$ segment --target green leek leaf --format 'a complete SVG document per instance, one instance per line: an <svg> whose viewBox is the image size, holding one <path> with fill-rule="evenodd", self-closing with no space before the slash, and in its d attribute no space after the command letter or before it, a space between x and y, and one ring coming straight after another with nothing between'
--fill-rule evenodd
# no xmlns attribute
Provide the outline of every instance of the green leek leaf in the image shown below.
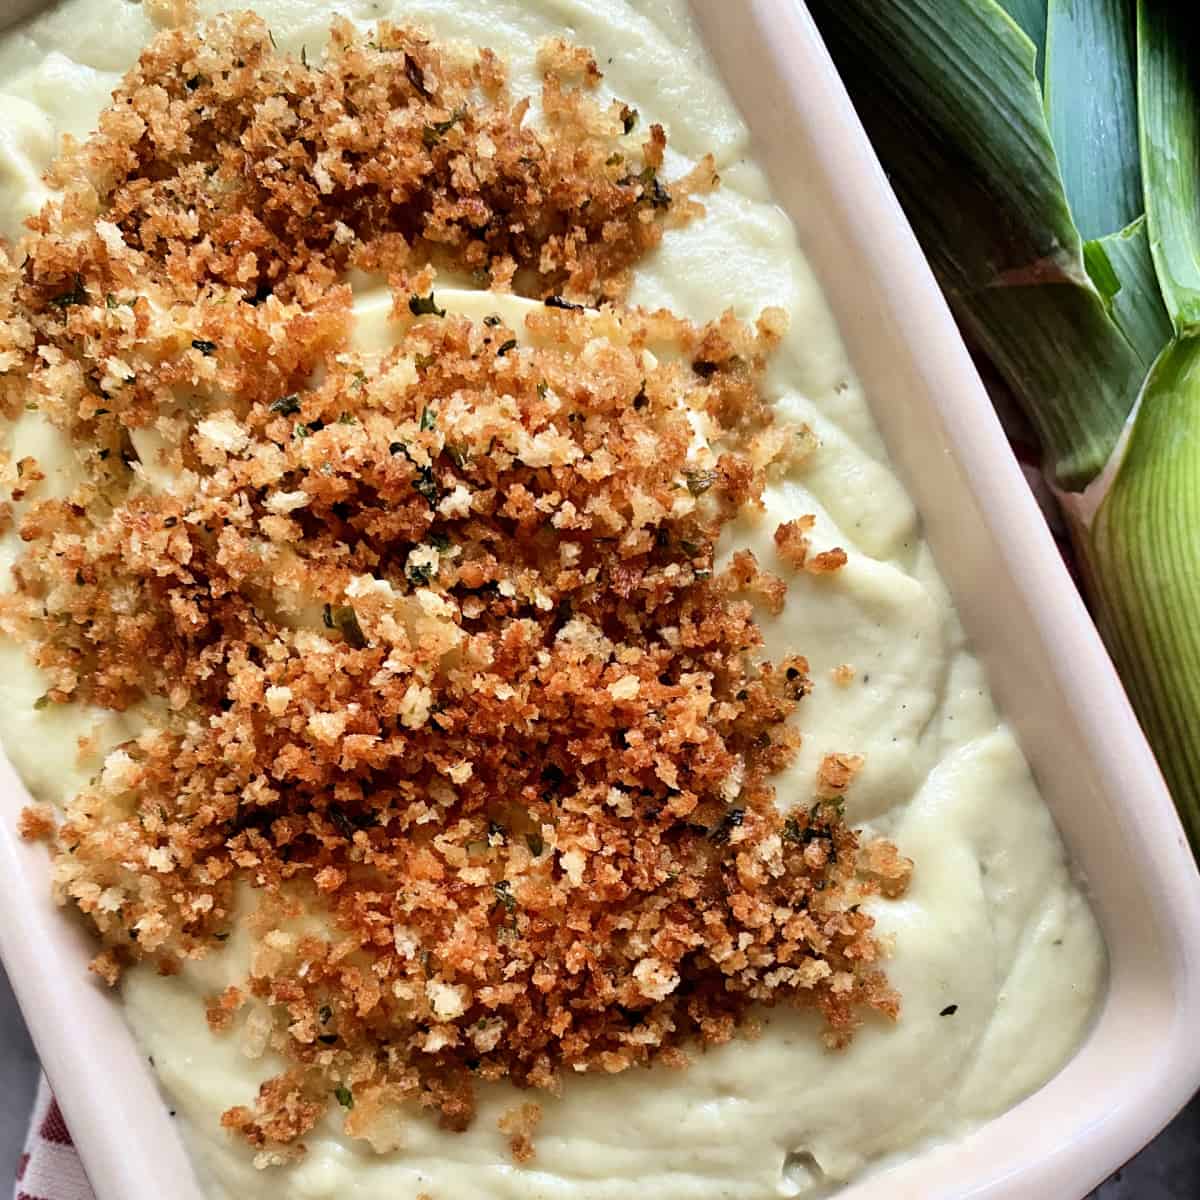
<svg viewBox="0 0 1200 1200"><path fill-rule="evenodd" d="M1142 168L1152 253L1164 299L1174 325L1180 333L1200 333L1200 31L1194 6L1161 0L1138 0L1138 76Z"/></svg>
<svg viewBox="0 0 1200 1200"><path fill-rule="evenodd" d="M1096 239L1125 228L1143 212L1137 117L1135 0L1049 0L1043 85L1047 119L1075 224L1084 239Z"/></svg>
<svg viewBox="0 0 1200 1200"><path fill-rule="evenodd" d="M1147 381L1127 449L1115 478L1094 519L1087 575L1094 591L1099 624L1140 719L1153 746L1196 850L1200 851L1200 741L1195 723L1200 710L1200 625L1196 612L1197 582L1200 578L1200 361L1200 339L1182 339L1165 351Z"/></svg>
<svg viewBox="0 0 1200 1200"><path fill-rule="evenodd" d="M1047 38L1047 29L1048 21L1046 0L1001 0L1002 6L1023 30L1034 44L1038 60L1037 72L1040 79Z"/></svg>
<svg viewBox="0 0 1200 1200"><path fill-rule="evenodd" d="M1086 243L1084 247L1085 264L1095 284L1108 303L1111 316L1148 370L1172 335L1172 326L1162 302L1150 250L1145 218L1140 217L1120 232Z"/></svg>
<svg viewBox="0 0 1200 1200"><path fill-rule="evenodd" d="M959 320L1000 371L1041 437L1056 484L1067 490L1081 489L1103 469L1145 377L1145 363L1110 316L1106 299L1091 281L1066 199L1036 77L1034 45L994 0L812 0L809 4L908 215Z"/></svg>

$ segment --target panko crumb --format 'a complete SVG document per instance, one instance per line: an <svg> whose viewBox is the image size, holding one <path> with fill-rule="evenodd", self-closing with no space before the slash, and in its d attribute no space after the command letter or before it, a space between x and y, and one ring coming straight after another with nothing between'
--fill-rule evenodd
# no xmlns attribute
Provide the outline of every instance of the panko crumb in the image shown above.
<svg viewBox="0 0 1200 1200"><path fill-rule="evenodd" d="M805 565L811 545L809 535L815 524L815 517L810 513L780 524L775 530L774 540L778 553L783 560L797 570L802 569Z"/></svg>
<svg viewBox="0 0 1200 1200"><path fill-rule="evenodd" d="M840 686L844 687L849 685L856 678L857 672L856 668L850 664L843 663L831 669L831 676L834 682Z"/></svg>
<svg viewBox="0 0 1200 1200"><path fill-rule="evenodd" d="M812 554L810 534L815 524L815 517L810 514L780 524L775 531L774 540L777 551L781 558L796 570L803 570L818 575L835 573L846 565L849 557L844 549L838 547Z"/></svg>
<svg viewBox="0 0 1200 1200"><path fill-rule="evenodd" d="M844 796L848 788L865 764L865 758L859 754L831 753L824 756L818 768L817 777L816 795L819 799L826 800L838 799Z"/></svg>
<svg viewBox="0 0 1200 1200"><path fill-rule="evenodd" d="M346 1134L385 1154L403 1144L406 1106L429 1108L451 1130L471 1126L481 1083L556 1091L573 1074L688 1063L688 1047L727 1043L770 1004L815 1010L831 1045L844 1046L864 1020L900 1013L864 896L900 894L912 865L885 842L862 848L837 805L863 761L850 753L824 759L814 803L780 808L772 782L801 744L794 716L812 684L802 655L766 661L754 607L780 612L789 587L743 550L716 572L714 547L731 520L762 504L768 471L813 450L812 434L776 428L761 378L787 323L778 309L747 325L728 313L704 325L623 306L633 267L719 183L711 156L674 181L664 177L666 132L652 124L636 146L628 106L600 103L595 57L562 41L543 46L540 126L492 51L448 52L421 30L384 24L367 39L338 19L320 62L281 55L260 19L245 14L160 33L119 85L92 138L66 147L47 175L56 190L16 250L0 249L0 406L11 420L32 398L73 446L87 480L71 497L31 500L17 529L24 545L3 610L52 680L45 702L164 713L109 756L55 831L49 811L25 809L21 836L52 838L55 895L80 910L102 944L91 969L111 985L142 959L171 974L229 939L238 887L253 889L250 973L205 1006L214 1032L233 1029L247 1058L285 1065L223 1119L266 1169L302 1155L305 1135L336 1105ZM437 269L468 272L479 286L544 300L521 329L449 315L437 300ZM351 348L351 269L387 277L398 322L395 346L369 361ZM845 552L810 553L811 515L775 531L780 557L811 572L839 570ZM517 1162L530 1161L540 1106L524 1103L501 1119ZM688 411L704 413L719 455L696 451ZM38 483L29 461L3 467L10 493ZM177 25L187 6L163 0L155 18Z"/></svg>
<svg viewBox="0 0 1200 1200"><path fill-rule="evenodd" d="M532 1136L540 1122L543 1114L541 1106L535 1103L525 1103L509 1109L499 1117L497 1123L499 1130L509 1136L510 1151L515 1162L524 1166L536 1157Z"/></svg>
<svg viewBox="0 0 1200 1200"><path fill-rule="evenodd" d="M18 832L22 839L29 841L47 840L52 838L57 828L55 809L50 804L34 804L26 806L21 810L18 820Z"/></svg>
<svg viewBox="0 0 1200 1200"><path fill-rule="evenodd" d="M907 892L915 866L912 860L900 854L894 844L884 839L878 839L867 843L862 849L862 870L867 877L878 882L880 892L889 899L899 898Z"/></svg>

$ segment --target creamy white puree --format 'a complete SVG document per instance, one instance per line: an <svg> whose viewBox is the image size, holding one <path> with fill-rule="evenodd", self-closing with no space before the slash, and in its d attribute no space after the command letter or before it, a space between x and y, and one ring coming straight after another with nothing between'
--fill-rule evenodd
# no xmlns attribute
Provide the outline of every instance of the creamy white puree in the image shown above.
<svg viewBox="0 0 1200 1200"><path fill-rule="evenodd" d="M657 1070L569 1080L561 1099L539 1097L545 1110L531 1169L514 1167L495 1121L514 1096L501 1086L484 1094L479 1118L467 1134L447 1134L418 1112L397 1114L398 1149L381 1154L341 1136L337 1110L306 1141L310 1152L296 1165L263 1171L217 1127L221 1110L252 1098L275 1064L248 1056L246 1022L224 1037L209 1033L201 998L244 976L248 947L240 935L180 978L166 980L139 968L123 984L128 1019L157 1068L212 1200L390 1200L426 1192L436 1200L611 1200L825 1195L863 1169L951 1138L1009 1107L1052 1075L1079 1045L1102 986L1105 958L1096 923L1065 862L1061 842L1010 731L998 718L905 494L894 475L825 303L751 153L747 130L714 74L680 0L253 0L283 48L316 50L335 9L365 26L381 18L423 23L440 35L491 46L510 61L515 93L537 95L533 58L539 38L561 32L594 49L610 91L669 129L668 176L711 149L723 179L703 221L667 234L663 247L638 268L632 300L704 321L729 306L745 318L772 304L788 308L793 328L769 375L769 387L782 414L812 426L822 446L801 468L771 484L766 515L741 521L736 539L784 577L770 537L779 521L813 511L817 549L843 545L850 561L836 576L793 576L785 614L762 619L771 655L798 650L809 657L817 689L801 708L804 752L778 786L782 800L809 798L817 762L830 750L863 753L867 764L849 794L849 819L894 839L918 866L908 895L872 906L882 931L895 937L889 974L904 998L900 1023L870 1022L845 1053L825 1051L814 1017L781 1010L764 1015L764 1035L701 1054L686 1072ZM153 28L143 7L128 0L70 0L0 37L0 231L10 236L46 193L39 178L63 131L82 136ZM62 751L96 715L31 705L46 685L16 647L0 644L0 735L34 795L60 801L96 769L96 761L71 764ZM4 435L54 470L49 486L67 491L75 470L35 412ZM138 719L107 716L103 741L115 745ZM380 315L366 299L359 338L380 337ZM0 547L0 568L10 565L18 547L10 534ZM848 687L829 677L842 662L857 668ZM203 15L231 5L200 0Z"/></svg>

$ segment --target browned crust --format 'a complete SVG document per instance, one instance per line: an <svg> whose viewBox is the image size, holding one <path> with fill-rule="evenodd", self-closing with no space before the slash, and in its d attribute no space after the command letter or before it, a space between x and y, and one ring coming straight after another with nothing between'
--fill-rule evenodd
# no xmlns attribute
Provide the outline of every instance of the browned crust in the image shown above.
<svg viewBox="0 0 1200 1200"><path fill-rule="evenodd" d="M810 686L807 661L759 662L760 634L743 592L778 613L787 587L742 551L714 578L713 547L726 521L760 501L769 463L760 436L772 421L758 384L785 318L772 309L751 329L729 315L700 328L665 313L548 307L527 321L534 349L501 324L425 314L378 364L348 351L348 266L387 272L400 310L430 299L435 263L477 270L496 287L595 301L623 296L630 268L716 179L709 159L670 188L658 178L666 137L653 126L631 169L620 117L589 97L599 73L589 53L558 43L544 49L546 131L534 132L504 90L504 66L489 51L464 64L417 31L385 27L366 44L340 24L320 66L278 56L261 21L244 17L158 37L122 85L96 136L54 168L66 196L41 212L17 260L0 261L0 385L8 414L36 403L75 445L89 481L68 500L32 502L22 520L16 594L0 606L3 628L26 639L52 684L45 701L116 708L160 700L167 715L117 752L71 806L56 841L57 891L87 915L105 945L92 968L111 984L129 962L148 958L169 974L230 936L235 884L256 889L251 977L208 1004L214 1031L272 1006L265 1038L291 1065L223 1121L261 1150L299 1143L335 1095L349 1134L391 1146L384 1120L407 1100L436 1110L452 1129L471 1123L477 1079L554 1090L562 1072L686 1062L686 1044L727 1042L759 1003L817 1008L833 1045L845 1045L866 1011L899 1012L861 896L901 886L903 862L875 848L867 874L838 804L862 760L827 757L810 806L779 813L769 778L793 760L800 738L788 720ZM152 425L164 439L172 492L147 490L128 430ZM841 550L808 557L806 517L775 535L782 556L813 571L840 567ZM520 1162L532 1157L536 1104L502 1125ZM720 454L695 456L686 408L708 413ZM322 934L288 931L302 912L323 914ZM305 601L324 604L324 624L306 628ZM29 809L21 830L48 837L43 817ZM657 363L643 351L666 341L678 354ZM12 479L34 484L38 465L27 461Z"/></svg>

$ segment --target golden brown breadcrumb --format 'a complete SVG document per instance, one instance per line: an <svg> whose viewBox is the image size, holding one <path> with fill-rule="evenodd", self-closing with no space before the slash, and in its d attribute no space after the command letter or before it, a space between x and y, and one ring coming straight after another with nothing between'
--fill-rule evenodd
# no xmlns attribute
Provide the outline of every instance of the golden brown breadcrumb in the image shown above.
<svg viewBox="0 0 1200 1200"><path fill-rule="evenodd" d="M542 1110L539 1105L532 1103L524 1103L508 1110L500 1116L497 1123L499 1130L509 1136L510 1151L514 1160L521 1164L527 1164L535 1158L532 1136L542 1118Z"/></svg>
<svg viewBox="0 0 1200 1200"><path fill-rule="evenodd" d="M95 135L52 168L59 187L16 256L0 250L0 391L9 417L36 405L72 443L86 481L66 499L38 499L33 459L6 466L11 497L28 496L14 594L0 602L3 629L26 640L51 685L43 701L146 713L147 731L112 751L55 834L55 890L87 916L104 945L92 968L110 983L141 958L169 973L223 945L237 919L253 943L249 978L209 1001L208 1019L284 1056L288 1067L223 1118L271 1163L286 1160L331 1103L343 1108L346 1131L384 1152L404 1143L396 1112L412 1101L465 1129L482 1080L555 1090L564 1074L686 1062L684 1046L727 1042L762 1003L816 1008L832 1045L845 1045L866 1012L899 1013L863 897L900 894L912 865L884 842L861 849L838 804L863 761L852 753L826 756L811 796L781 813L770 781L799 747L792 714L811 686L803 656L766 663L750 598L778 613L788 587L743 551L715 573L713 548L726 523L760 500L770 462L799 453L776 428L759 382L787 315L768 309L752 327L727 314L707 326L607 303L626 294L630 269L716 180L710 159L673 184L662 179L663 130L631 147L629 110L593 99L600 74L591 54L559 42L542 49L544 126L506 94L503 64L486 49L467 62L416 30L384 26L368 41L340 21L320 63L281 56L260 20L245 15L158 36L120 86ZM437 302L438 268L545 300L520 329L450 315ZM400 324L387 353L365 356L350 346L350 268L387 275ZM775 533L782 557L812 571L837 570L843 551L809 555L807 516ZM529 1161L540 1107L524 1103L501 1120L516 1160ZM22 834L50 837L48 814L27 809ZM712 449L695 447L690 412L706 422Z"/></svg>
<svg viewBox="0 0 1200 1200"><path fill-rule="evenodd" d="M45 804L36 804L23 807L18 819L18 833L23 839L31 841L45 840L53 836L57 824L52 806Z"/></svg>
<svg viewBox="0 0 1200 1200"><path fill-rule="evenodd" d="M802 569L817 575L833 573L845 566L848 556L842 548L836 547L815 554L811 553L810 533L815 524L815 517L810 514L780 524L775 531L774 539L777 550L782 558L797 570Z"/></svg>
<svg viewBox="0 0 1200 1200"><path fill-rule="evenodd" d="M816 793L818 798L827 800L836 799L844 795L853 780L864 765L864 758L858 754L833 753L824 756L819 766Z"/></svg>

